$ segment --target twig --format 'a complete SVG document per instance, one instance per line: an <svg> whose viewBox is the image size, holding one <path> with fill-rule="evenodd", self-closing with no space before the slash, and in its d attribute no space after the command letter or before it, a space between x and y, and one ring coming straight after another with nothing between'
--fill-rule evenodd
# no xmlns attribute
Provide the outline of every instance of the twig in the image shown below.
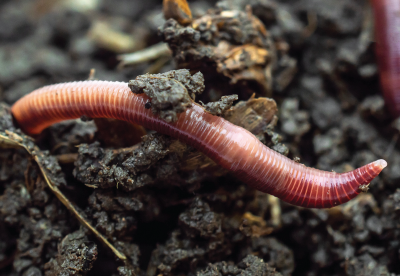
<svg viewBox="0 0 400 276"><path fill-rule="evenodd" d="M71 211L80 222L91 231L93 232L98 239L111 249L118 258L122 260L126 260L127 258L124 254L120 252L100 233L85 219L73 205L53 183L47 175L45 170L42 165L38 157L39 149L35 147L31 150L23 144L23 138L17 134L6 130L6 135L0 134L0 146L10 148L22 147L32 156L38 165L44 179L48 186L59 200L60 200L67 209Z"/></svg>
<svg viewBox="0 0 400 276"><path fill-rule="evenodd" d="M131 66L142 63L146 62L162 57L169 57L171 56L171 52L167 44L163 43L160 43L156 44L146 48L133 53L119 55L118 58L121 62L119 63L118 68L122 68L126 66Z"/></svg>

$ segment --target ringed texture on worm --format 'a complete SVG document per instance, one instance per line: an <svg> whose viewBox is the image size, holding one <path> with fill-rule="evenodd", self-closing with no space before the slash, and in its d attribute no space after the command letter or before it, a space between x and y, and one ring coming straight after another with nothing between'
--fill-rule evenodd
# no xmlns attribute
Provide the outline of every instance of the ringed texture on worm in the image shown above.
<svg viewBox="0 0 400 276"><path fill-rule="evenodd" d="M221 166L229 170L245 183L259 190L273 195L289 203L299 206L314 208L329 208L347 202L356 196L360 191L359 187L368 183L378 175L387 165L386 161L380 160L371 163L347 173L327 172L304 166L272 150L263 144L250 132L227 121L222 118L210 114L197 104L193 103L192 107L179 114L176 122L168 123L159 118L145 107L149 99L145 94L133 94L126 83L101 81L85 81L51 85L38 89L22 98L13 105L12 112L14 117L24 131L31 134L37 134L50 125L64 120L78 118L84 115L93 118L113 118L141 125L145 127L178 139L196 148L208 156Z"/></svg>
<svg viewBox="0 0 400 276"><path fill-rule="evenodd" d="M375 22L374 21L375 29L376 51L380 74L380 80L386 104L393 117L400 117L400 0L372 0Z"/></svg>

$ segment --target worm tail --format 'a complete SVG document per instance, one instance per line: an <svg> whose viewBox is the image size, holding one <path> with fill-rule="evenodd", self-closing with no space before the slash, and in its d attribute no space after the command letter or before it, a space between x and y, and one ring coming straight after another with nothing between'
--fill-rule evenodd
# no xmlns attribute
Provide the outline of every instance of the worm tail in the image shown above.
<svg viewBox="0 0 400 276"><path fill-rule="evenodd" d="M299 206L311 208L330 208L346 202L357 196L361 191L358 187L369 184L387 165L386 161L381 159L349 172L345 173L341 173L327 172L305 167L298 169L296 173L288 176L286 180L283 182L282 187L275 195L288 203Z"/></svg>
<svg viewBox="0 0 400 276"><path fill-rule="evenodd" d="M311 208L330 208L345 203L357 196L361 191L359 187L370 183L387 165L386 160L379 160L354 170L346 173L327 172L305 166L294 161L276 152L265 146L255 138L245 149L244 152L236 152L229 164L231 164L230 170L234 172L238 178L260 191L271 194L293 205ZM251 141L251 138L247 138L246 141ZM220 161L219 164L225 164Z"/></svg>

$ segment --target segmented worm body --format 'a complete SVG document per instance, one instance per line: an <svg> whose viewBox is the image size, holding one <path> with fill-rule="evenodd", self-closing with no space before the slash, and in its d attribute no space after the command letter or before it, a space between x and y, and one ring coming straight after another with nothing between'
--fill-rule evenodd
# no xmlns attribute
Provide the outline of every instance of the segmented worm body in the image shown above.
<svg viewBox="0 0 400 276"><path fill-rule="evenodd" d="M375 18L375 28L376 50L380 72L380 79L386 103L392 115L396 117L400 116L400 0L372 0Z"/></svg>
<svg viewBox="0 0 400 276"><path fill-rule="evenodd" d="M263 144L250 132L227 121L220 117L214 116L205 111L202 107L194 103L192 107L178 115L178 120L174 123L166 123L144 107L149 98L143 94L138 95L131 92L126 83L99 81L87 81L53 85L41 88L27 95L14 104L12 111L13 115L24 131L33 134L37 134L50 125L63 120L77 118L85 115L92 118L104 117L117 119L139 124L145 127L178 139L198 149L217 163L232 172L245 183L263 192L269 193L278 197L285 201L295 205L313 208L329 208L346 202L353 198L360 192L359 185L367 184L380 173L387 164L385 160L379 160L347 173L327 172L304 166L272 150Z"/></svg>

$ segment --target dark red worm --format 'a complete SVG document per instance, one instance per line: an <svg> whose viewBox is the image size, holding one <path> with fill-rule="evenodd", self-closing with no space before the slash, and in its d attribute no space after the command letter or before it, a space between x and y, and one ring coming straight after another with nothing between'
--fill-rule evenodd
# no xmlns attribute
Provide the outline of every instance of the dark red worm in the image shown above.
<svg viewBox="0 0 400 276"><path fill-rule="evenodd" d="M126 83L99 81L85 81L52 85L41 88L27 95L14 104L12 111L13 115L24 131L33 134L37 134L50 125L67 119L79 118L84 115L93 118L113 118L139 124L145 127L178 139L198 149L223 167L231 171L242 181L259 190L276 196L285 201L295 205L314 208L329 208L346 202L355 197L360 191L359 186L363 184L367 184L379 174L387 165L386 161L379 160L347 173L327 172L304 166L272 150L263 144L250 132L227 121L220 117L214 116L207 112L200 106L194 103L192 107L178 115L178 120L174 123L166 123L144 107L149 98L143 94L138 95L131 92Z"/></svg>
<svg viewBox="0 0 400 276"><path fill-rule="evenodd" d="M400 116L400 0L372 0L375 22L375 35L377 59L379 67L381 84L386 103L392 115L396 117Z"/></svg>

